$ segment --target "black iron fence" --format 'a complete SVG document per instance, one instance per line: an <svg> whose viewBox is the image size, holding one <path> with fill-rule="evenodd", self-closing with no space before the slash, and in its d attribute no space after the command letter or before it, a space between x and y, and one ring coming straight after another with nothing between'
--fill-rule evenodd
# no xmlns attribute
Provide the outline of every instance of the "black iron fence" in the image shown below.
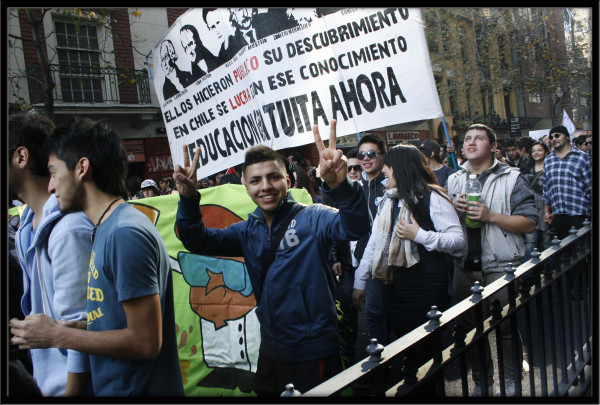
<svg viewBox="0 0 600 405"><path fill-rule="evenodd" d="M367 349L368 357L307 392L302 396L326 396L345 395L352 388L353 396L357 394L358 381L371 381L366 395L383 396L471 396L474 386L468 373L467 350L478 350L482 355L486 348L485 340L489 339L495 371L496 391L488 390L488 382L483 377L480 389L483 395L506 396L500 327L507 324L510 328L513 364L519 364L515 369L514 396L542 397L591 396L592 302L591 224L587 220L580 230L571 229L571 235L560 241L555 236L552 247L542 252L534 251L530 260L517 267L507 266L505 276L484 287L476 282L471 289L472 295L442 313L433 306L428 314L430 321L384 347L373 339ZM409 353L419 345L424 345L432 356L423 364L415 364ZM461 317L470 311L474 312L475 328L467 330L462 326ZM501 306L493 294L503 290L508 291L508 305ZM523 343L523 358L519 357L518 341ZM284 395L292 395L294 391L292 385ZM480 369L485 370L485 364L481 360Z"/></svg>
<svg viewBox="0 0 600 405"><path fill-rule="evenodd" d="M124 102L128 103L147 104L151 102L150 88L147 70L120 69L109 67L103 67L51 64L50 68L54 85L53 95L56 102L69 103L106 103L111 104ZM41 70L39 65L32 65L27 70L30 104L44 103L45 93Z"/></svg>

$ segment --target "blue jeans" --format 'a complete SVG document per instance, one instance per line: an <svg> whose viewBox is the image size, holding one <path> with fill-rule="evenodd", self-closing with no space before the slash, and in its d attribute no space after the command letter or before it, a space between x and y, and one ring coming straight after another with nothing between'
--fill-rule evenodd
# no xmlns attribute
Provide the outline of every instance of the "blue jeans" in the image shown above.
<svg viewBox="0 0 600 405"><path fill-rule="evenodd" d="M354 276L354 269L343 268L343 273L339 280L335 285L335 295L340 304L338 316L341 312L341 318L339 323L340 327L341 351L345 367L347 368L355 363L355 348L358 331L358 313L353 304L352 299Z"/></svg>
<svg viewBox="0 0 600 405"><path fill-rule="evenodd" d="M476 280L484 287L505 276L505 272L495 272L485 273L481 271L468 271L455 267L454 282L457 303L467 298L472 294L470 290ZM523 351L520 333L517 334L517 342L519 363L515 366L513 359L512 339L510 322L505 322L501 325L500 330L505 379L514 379L516 375L515 368L520 367L523 356ZM477 346L472 346L468 351L468 361L471 367L473 381L478 385L481 377L479 368L480 362L480 354ZM488 384L493 384L493 363L491 355L489 342L487 338L485 340L485 361ZM475 327L475 312L469 311L460 317L467 331ZM502 307L508 303L508 290L504 289L495 293L491 298L490 303L495 299L499 300ZM489 316L488 310L483 316Z"/></svg>
<svg viewBox="0 0 600 405"><path fill-rule="evenodd" d="M536 229L531 233L524 233L525 249L526 249L525 254L523 261L524 262L528 261L531 257L531 252L533 252L534 248L537 248L540 253L552 246L551 245L552 236L550 233Z"/></svg>
<svg viewBox="0 0 600 405"><path fill-rule="evenodd" d="M376 338L379 344L386 345L389 343L389 332L386 323L383 304L383 291L384 283L370 277L367 280L365 290L365 322L367 329L369 339Z"/></svg>

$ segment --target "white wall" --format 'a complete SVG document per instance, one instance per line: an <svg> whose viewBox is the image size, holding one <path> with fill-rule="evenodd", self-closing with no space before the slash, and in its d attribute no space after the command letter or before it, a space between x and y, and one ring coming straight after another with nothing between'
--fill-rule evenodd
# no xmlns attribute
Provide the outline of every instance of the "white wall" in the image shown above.
<svg viewBox="0 0 600 405"><path fill-rule="evenodd" d="M145 69L154 71L154 66L152 66L152 60L151 55L146 62L146 56L151 52L153 47L157 44L168 29L168 22L166 9L157 7L143 7L139 8L129 8L128 10L132 39L132 44L135 49L133 53L135 65L135 69ZM148 76L150 81L151 101L152 105L158 106L158 102L150 71L148 71ZM142 12L139 18L135 17L131 13L137 10ZM150 63L149 67L145 62Z"/></svg>

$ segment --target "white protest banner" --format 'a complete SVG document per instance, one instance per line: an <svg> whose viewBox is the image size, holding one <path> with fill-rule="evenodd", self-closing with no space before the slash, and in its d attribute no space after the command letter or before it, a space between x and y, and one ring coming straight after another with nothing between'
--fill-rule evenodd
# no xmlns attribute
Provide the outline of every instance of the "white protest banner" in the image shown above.
<svg viewBox="0 0 600 405"><path fill-rule="evenodd" d="M549 133L550 129L542 129L544 130L539 130L529 131L529 137L536 140L540 140L543 136L547 136Z"/></svg>
<svg viewBox="0 0 600 405"><path fill-rule="evenodd" d="M325 135L332 119L338 119L337 135L342 136L390 125L440 117L442 113L429 58L419 9L398 8L380 9L352 7L319 18L315 9L192 9L181 15L153 50L154 71L153 78L165 123L174 164L183 164L183 146L187 144L191 156L197 147L201 150L198 177L204 177L243 162L245 151L252 146L262 143L276 150L313 143L312 126L317 124Z"/></svg>

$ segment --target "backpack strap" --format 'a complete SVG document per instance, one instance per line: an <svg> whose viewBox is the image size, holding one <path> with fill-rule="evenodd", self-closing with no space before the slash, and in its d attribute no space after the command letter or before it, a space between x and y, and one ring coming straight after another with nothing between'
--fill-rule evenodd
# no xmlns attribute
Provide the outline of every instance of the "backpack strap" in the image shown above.
<svg viewBox="0 0 600 405"><path fill-rule="evenodd" d="M529 185L531 189L539 177L543 172L544 171L540 171L533 179L529 184Z"/></svg>
<svg viewBox="0 0 600 405"><path fill-rule="evenodd" d="M267 256L263 264L263 268L261 274L260 287L262 292L264 282L266 278L267 273L273 261L274 261L275 255L281 240L283 237L288 227L291 222L301 210L306 207L300 204L295 204L292 208L292 212L288 216L281 224L276 235L272 242L271 247Z"/></svg>

